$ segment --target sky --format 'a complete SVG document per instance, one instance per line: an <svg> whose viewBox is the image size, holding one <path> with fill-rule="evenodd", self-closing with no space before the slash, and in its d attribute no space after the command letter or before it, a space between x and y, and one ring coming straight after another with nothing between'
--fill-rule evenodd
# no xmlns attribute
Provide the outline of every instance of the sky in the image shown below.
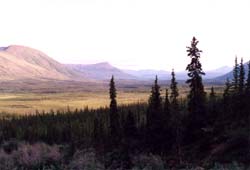
<svg viewBox="0 0 250 170"><path fill-rule="evenodd" d="M28 46L42 51L58 61L62 63L77 64L88 64L106 61L119 68L134 69L145 69L170 70L173 68L178 71L183 71L190 60L186 52L186 46L189 46L193 35L201 42L197 45L204 52L200 55L204 71L218 68L222 66L233 66L236 54L239 58L243 57L245 62L250 60L250 0L21 0L0 0L1 5L0 14L1 18L0 31L0 46L19 45Z"/></svg>

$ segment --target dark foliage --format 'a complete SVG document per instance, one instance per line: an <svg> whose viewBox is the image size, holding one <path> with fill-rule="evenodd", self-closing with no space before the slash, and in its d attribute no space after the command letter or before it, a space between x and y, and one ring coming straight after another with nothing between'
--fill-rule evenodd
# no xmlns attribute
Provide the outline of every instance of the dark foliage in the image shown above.
<svg viewBox="0 0 250 170"><path fill-rule="evenodd" d="M200 138L202 134L202 130L205 126L206 117L205 100L205 95L204 87L202 81L202 75L206 74L202 71L202 66L199 60L200 58L200 53L203 52L196 47L199 42L194 36L191 42L191 46L187 48L188 55L191 59L191 60L190 64L188 64L186 69L188 72L189 79L185 82L190 85L188 86L190 87L190 91L188 95L188 100L189 122L188 129L190 133L187 137L188 137L188 141L192 142L198 138Z"/></svg>

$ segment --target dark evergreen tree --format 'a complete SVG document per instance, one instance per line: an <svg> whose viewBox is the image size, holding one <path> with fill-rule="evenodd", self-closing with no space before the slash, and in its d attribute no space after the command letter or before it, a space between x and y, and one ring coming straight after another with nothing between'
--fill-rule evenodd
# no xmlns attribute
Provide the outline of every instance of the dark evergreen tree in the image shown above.
<svg viewBox="0 0 250 170"><path fill-rule="evenodd" d="M162 147L163 129L163 125L164 123L162 117L162 100L160 92L160 87L158 84L158 80L157 76L156 76L154 84L151 91L151 95L150 95L148 108L147 115L147 142L149 149L153 152L158 152L162 150L163 149Z"/></svg>
<svg viewBox="0 0 250 170"><path fill-rule="evenodd" d="M182 136L182 126L181 121L182 123L182 118L180 113L178 99L177 99L179 95L177 84L176 80L175 75L174 69L173 68L171 75L172 76L171 81L170 87L171 91L170 97L171 115L171 124L175 141L174 142L174 149L178 156L180 164L181 162L182 164L182 152L181 148Z"/></svg>
<svg viewBox="0 0 250 170"><path fill-rule="evenodd" d="M160 92L160 86L158 84L158 80L157 76L156 76L153 87L152 86L151 94L149 100L148 113L147 120L147 124L150 126L158 122L162 115L161 116L162 110L162 100Z"/></svg>
<svg viewBox="0 0 250 170"><path fill-rule="evenodd" d="M162 117L163 123L163 137L164 145L163 143L164 148L163 152L167 152L168 150L172 149L172 145L175 141L172 139L174 138L173 135L171 121L171 107L169 99L168 89L166 87L165 98L163 108L163 119Z"/></svg>
<svg viewBox="0 0 250 170"><path fill-rule="evenodd" d="M119 143L120 135L121 135L120 130L120 125L118 111L117 106L116 95L116 91L114 79L114 77L113 75L110 81L110 87L109 91L110 95L110 117L109 115L110 124L109 126L110 134L113 144L117 144L118 141Z"/></svg>
<svg viewBox="0 0 250 170"><path fill-rule="evenodd" d="M188 56L191 58L191 61L187 66L186 70L188 71L188 75L189 79L185 82L190 85L188 86L190 87L190 91L188 95L188 100L189 122L189 130L194 134L189 136L192 138L197 133L196 137L199 137L198 133L205 124L206 118L205 100L205 96L204 87L202 81L202 75L206 74L202 71L202 66L199 60L200 58L200 54L202 51L197 48L197 45L199 41L194 37L193 38L190 47L187 47Z"/></svg>
<svg viewBox="0 0 250 170"><path fill-rule="evenodd" d="M233 80L232 81L233 93L236 94L239 92L239 65L237 59L237 55L235 58L235 63L233 71Z"/></svg>
<svg viewBox="0 0 250 170"><path fill-rule="evenodd" d="M177 97L179 96L178 88L177 87L177 82L176 82L174 70L173 69L171 74L172 76L170 88L171 88L170 101L172 110L170 111L172 112L176 112L174 113L178 112L178 106L179 108L178 103Z"/></svg>
<svg viewBox="0 0 250 170"><path fill-rule="evenodd" d="M241 61L239 69L239 91L240 95L244 95L243 94L245 87L245 72L244 67L243 58L241 58Z"/></svg>
<svg viewBox="0 0 250 170"><path fill-rule="evenodd" d="M245 91L247 96L249 97L250 95L250 60L248 63L248 73L245 87Z"/></svg>

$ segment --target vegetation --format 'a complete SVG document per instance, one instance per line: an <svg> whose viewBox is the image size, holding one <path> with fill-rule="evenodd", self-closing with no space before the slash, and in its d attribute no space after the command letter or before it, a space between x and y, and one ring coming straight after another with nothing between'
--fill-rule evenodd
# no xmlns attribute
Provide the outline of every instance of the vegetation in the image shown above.
<svg viewBox="0 0 250 170"><path fill-rule="evenodd" d="M186 81L190 88L187 98L180 98L178 84L176 80L174 70L171 72L172 77L170 87L166 89L163 98L157 76L152 86L150 96L147 102L124 105L117 105L117 97L120 93L116 91L115 80L113 76L110 81L109 95L110 99L110 106L93 109L89 108L63 111L38 112L32 115L2 117L0 121L0 140L1 144L0 155L0 161L4 162L0 166L11 169L108 169L112 170L121 169L190 169L200 166L209 169L228 169L232 168L239 169L245 169L249 166L250 158L249 132L250 128L250 105L246 102L250 100L249 89L249 72L246 81L242 59L239 67L236 60L233 80L227 80L224 95L219 95L213 86L210 93L206 94L203 86L202 77L203 73L201 64L199 60L201 51L197 47L198 41L194 37L187 51L192 60L187 67L189 79ZM30 160L25 162L21 157ZM49 151L44 155L43 150Z"/></svg>

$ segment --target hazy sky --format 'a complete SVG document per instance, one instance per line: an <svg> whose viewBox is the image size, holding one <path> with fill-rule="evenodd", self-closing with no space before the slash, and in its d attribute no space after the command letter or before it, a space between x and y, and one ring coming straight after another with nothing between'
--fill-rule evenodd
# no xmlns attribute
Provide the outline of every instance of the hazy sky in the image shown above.
<svg viewBox="0 0 250 170"><path fill-rule="evenodd" d="M250 60L250 0L102 0L0 0L1 4L0 14L1 18L0 31L0 46L7 46L11 44L23 45L39 49L55 59L63 63L93 63L107 61L114 65L122 68L143 69L160 69L169 70L174 67L177 70L184 70L189 60L186 54L186 46L190 44L191 38L195 35L200 42L198 47L203 51L202 58L203 68L208 70L227 65L233 65L235 54L239 57L243 57L245 61Z"/></svg>

